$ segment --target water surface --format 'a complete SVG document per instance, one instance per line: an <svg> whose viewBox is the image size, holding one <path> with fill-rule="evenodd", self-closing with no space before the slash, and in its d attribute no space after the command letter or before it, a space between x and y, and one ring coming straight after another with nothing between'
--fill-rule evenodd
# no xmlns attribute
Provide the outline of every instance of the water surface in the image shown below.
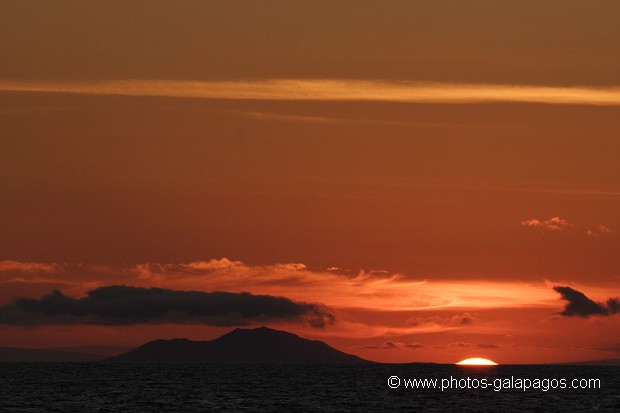
<svg viewBox="0 0 620 413"><path fill-rule="evenodd" d="M297 365L275 364L148 364L62 363L0 363L0 412L52 412L71 411L94 412L156 411L161 412L266 412L274 411L295 412L315 411L334 412L503 412L508 411L531 412L620 412L620 367L508 365L482 368L447 365ZM524 378L544 380L600 378L601 388L589 389L527 389L504 389L496 392L493 387L485 389L405 389L405 379L460 379L468 378L488 381ZM398 375L401 385L397 388L389 388L387 379Z"/></svg>

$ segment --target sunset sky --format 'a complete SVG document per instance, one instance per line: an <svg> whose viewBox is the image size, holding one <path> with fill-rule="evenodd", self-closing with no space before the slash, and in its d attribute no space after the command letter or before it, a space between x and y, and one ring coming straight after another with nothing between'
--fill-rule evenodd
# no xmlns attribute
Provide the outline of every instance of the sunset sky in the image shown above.
<svg viewBox="0 0 620 413"><path fill-rule="evenodd" d="M3 0L0 9L0 346L44 348L93 345L136 346L156 338L212 339L236 327L266 325L324 341L339 349L374 361L452 363L467 357L486 357L501 363L535 363L620 358L620 41L620 2L615 0L581 1L305 1L39 1Z"/></svg>

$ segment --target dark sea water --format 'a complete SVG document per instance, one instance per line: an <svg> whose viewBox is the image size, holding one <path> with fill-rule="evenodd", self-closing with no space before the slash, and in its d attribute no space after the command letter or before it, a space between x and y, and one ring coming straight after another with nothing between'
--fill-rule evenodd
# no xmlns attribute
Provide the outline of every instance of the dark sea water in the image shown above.
<svg viewBox="0 0 620 413"><path fill-rule="evenodd" d="M255 364L199 364L5 363L0 365L0 412L168 412L310 412L314 411L337 412L620 412L620 368L583 366L530 366L463 367L447 365L309 365ZM492 385L486 389L417 389L405 388L406 379L437 379L446 383L452 378L452 385L457 386L457 379L464 385L469 377L471 387L485 379ZM569 385L575 379L600 379L600 388L572 389L551 389L551 384L559 385L562 378ZM495 390L493 384L516 385L518 379L538 380L539 385L549 387L546 392L541 388ZM400 380L399 388L389 388L387 379L397 375ZM392 379L393 386L399 382Z"/></svg>

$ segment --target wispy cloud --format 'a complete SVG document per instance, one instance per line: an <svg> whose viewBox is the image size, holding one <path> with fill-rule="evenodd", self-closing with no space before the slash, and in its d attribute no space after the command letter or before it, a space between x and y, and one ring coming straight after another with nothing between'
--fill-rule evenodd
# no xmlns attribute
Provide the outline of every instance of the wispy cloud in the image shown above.
<svg viewBox="0 0 620 413"><path fill-rule="evenodd" d="M439 316L416 317L412 317L405 321L405 325L411 326L430 325L434 325L452 327L462 327L474 324L475 317L467 312L461 315L455 315L447 317Z"/></svg>
<svg viewBox="0 0 620 413"><path fill-rule="evenodd" d="M13 260L4 260L0 262L0 272L8 272L31 273L54 273L58 272L62 269L58 264L54 263L26 262L22 262Z"/></svg>
<svg viewBox="0 0 620 413"><path fill-rule="evenodd" d="M206 290L249 291L271 294L275 291L297 300L314 301L318 297L329 297L331 308L381 308L385 311L412 311L438 309L473 309L478 308L552 306L553 297L542 283L538 285L514 282L427 280L413 278L380 270L362 270L355 274L351 274L325 269L311 269L300 263L287 263L259 266L253 266L224 258L217 265L214 261L183 264L167 264L155 263L139 265L128 271L138 275L142 282L179 288L195 288L199 286ZM421 320L412 318L411 322L425 325L431 323L454 327L472 324L473 317L466 313L464 315L447 319Z"/></svg>
<svg viewBox="0 0 620 413"><path fill-rule="evenodd" d="M328 125L371 125L394 126L413 126L427 128L445 128L454 129L458 128L479 129L487 129L492 127L488 125L469 123L439 123L403 121L379 119L357 118L349 118L322 116L314 116L272 112L245 111L228 111L228 113L247 118L263 121L298 122L305 123L312 123Z"/></svg>
<svg viewBox="0 0 620 413"><path fill-rule="evenodd" d="M592 226L592 225L573 224L568 222L567 220L556 216L548 219L530 219L519 222L522 227L537 228L547 231L557 232L569 229L577 231L590 237L597 237L610 235L613 231L607 226L600 224Z"/></svg>
<svg viewBox="0 0 620 413"><path fill-rule="evenodd" d="M600 224L599 225L589 229L586 231L586 235L590 236L591 237L598 237L608 235L612 233L613 231L608 227L604 225Z"/></svg>
<svg viewBox="0 0 620 413"><path fill-rule="evenodd" d="M521 221L521 225L526 227L530 227L541 228L552 231L560 231L573 226L566 220L562 218L558 217L553 217L545 220L532 219Z"/></svg>
<svg viewBox="0 0 620 413"><path fill-rule="evenodd" d="M520 85L432 83L408 81L355 80L345 79L270 79L249 81L191 81L169 80L128 80L77 82L48 82L0 81L0 91L13 91L84 94L95 95L157 96L166 97L250 100L329 101L373 101L427 103L473 103L496 102L521 102L555 104L601 105L614 106L620 105L620 87L597 88L587 87L561 87Z"/></svg>
<svg viewBox="0 0 620 413"><path fill-rule="evenodd" d="M55 281L69 283L62 287L75 295L83 294L95 287L116 284L147 288L154 286L176 290L227 291L237 293L248 291L257 294L285 296L293 300L305 302L322 302L334 309L379 309L386 311L458 310L461 315L436 318L410 316L408 330L445 329L461 328L472 323L475 319L465 311L486 308L553 307L555 297L544 283L525 283L513 281L497 281L427 280L381 270L361 270L356 273L313 268L308 268L304 263L281 263L266 265L249 265L237 260L222 258L184 263L146 263L125 267L107 267L63 264L60 272L53 277ZM42 274L33 272L20 274L20 285L35 284ZM13 282L16 276L7 271L0 279ZM42 273L48 268L43 265Z"/></svg>

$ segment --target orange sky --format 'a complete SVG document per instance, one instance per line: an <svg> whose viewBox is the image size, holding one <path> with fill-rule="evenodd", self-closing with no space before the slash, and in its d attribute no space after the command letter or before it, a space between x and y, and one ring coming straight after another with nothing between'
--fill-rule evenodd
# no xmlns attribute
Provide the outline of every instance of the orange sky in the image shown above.
<svg viewBox="0 0 620 413"><path fill-rule="evenodd" d="M591 3L526 1L496 2L478 0L461 5L450 2L327 2L161 2L1 2L0 10L0 98L0 307L7 314L15 297L40 298L56 289L76 299L101 286L124 285L175 290L246 292L323 305L336 320L318 329L299 319L268 319L267 324L327 341L342 350L375 360L449 362L480 355L500 362L546 362L619 357L619 316L607 306L608 315L560 315L567 303L552 287L569 286L601 305L620 294L620 174L619 149L620 111L618 3L610 0ZM131 325L84 325L85 321L30 325L0 312L0 346L135 345L158 337L212 338L232 328L193 321Z"/></svg>

